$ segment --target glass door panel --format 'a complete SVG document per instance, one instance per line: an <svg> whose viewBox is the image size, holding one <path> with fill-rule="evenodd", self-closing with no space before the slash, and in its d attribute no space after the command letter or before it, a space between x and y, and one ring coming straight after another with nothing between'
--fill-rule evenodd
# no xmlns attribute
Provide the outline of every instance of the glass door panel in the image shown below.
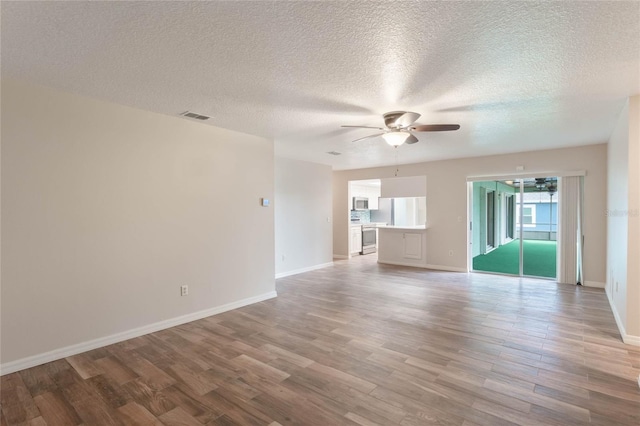
<svg viewBox="0 0 640 426"><path fill-rule="evenodd" d="M471 199L472 205L471 252L472 270L477 271L555 279L556 275L557 227L557 207L558 193L557 178L553 177L527 178L513 180L473 182Z"/></svg>
<svg viewBox="0 0 640 426"><path fill-rule="evenodd" d="M516 275L520 275L520 248L519 243L515 237L516 231L516 195L519 189L513 181L485 181L472 183L472 205L471 246L472 270L485 272Z"/></svg>
<svg viewBox="0 0 640 426"><path fill-rule="evenodd" d="M521 201L519 205L521 213L522 257L523 270L521 275L552 279L556 278L557 225L557 203L558 199L557 188L557 177L541 177L536 178L523 179Z"/></svg>

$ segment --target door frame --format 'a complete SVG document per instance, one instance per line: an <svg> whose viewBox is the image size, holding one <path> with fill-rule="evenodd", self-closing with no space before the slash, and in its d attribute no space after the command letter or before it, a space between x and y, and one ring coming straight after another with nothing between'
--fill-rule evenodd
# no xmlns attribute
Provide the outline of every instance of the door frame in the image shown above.
<svg viewBox="0 0 640 426"><path fill-rule="evenodd" d="M544 172L530 172L514 174L482 176L467 176L467 189L468 193L467 206L467 243L468 248L467 253L467 272L484 273L488 272L473 270L473 216L474 212L473 193L473 182L521 180L535 176L549 176L559 178L567 176L585 176L587 171L571 171L551 172L548 171ZM523 208L516 209L517 199L514 199L514 210L519 210L520 235L519 242L519 275L491 273L497 275L504 275L520 277L526 277L557 281L560 267L559 254L557 256L556 277L552 278L528 276L524 275L523 270L523 255L522 222ZM524 186L520 183L520 205L523 206L523 200ZM556 239L557 247L561 247L561 237L560 232L556 231ZM514 228L513 233L516 234L517 223L514 219ZM562 226L558 215L558 227ZM514 197L517 193L513 193ZM483 194L485 198L487 194Z"/></svg>
<svg viewBox="0 0 640 426"><path fill-rule="evenodd" d="M497 220L496 213L496 190L486 190L485 195L485 209L486 211L484 217L485 240L486 246L484 253L488 253L497 248L496 243L496 224Z"/></svg>

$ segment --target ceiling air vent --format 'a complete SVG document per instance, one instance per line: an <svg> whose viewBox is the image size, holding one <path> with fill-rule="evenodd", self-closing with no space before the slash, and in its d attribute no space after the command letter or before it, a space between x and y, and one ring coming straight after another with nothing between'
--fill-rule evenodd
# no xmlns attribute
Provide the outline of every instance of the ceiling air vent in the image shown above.
<svg viewBox="0 0 640 426"><path fill-rule="evenodd" d="M198 120L203 120L201 121L208 120L210 117L192 112L188 111L181 113L182 116Z"/></svg>
<svg viewBox="0 0 640 426"><path fill-rule="evenodd" d="M339 152L334 151L330 151L326 153L332 155L337 156L342 154Z"/></svg>

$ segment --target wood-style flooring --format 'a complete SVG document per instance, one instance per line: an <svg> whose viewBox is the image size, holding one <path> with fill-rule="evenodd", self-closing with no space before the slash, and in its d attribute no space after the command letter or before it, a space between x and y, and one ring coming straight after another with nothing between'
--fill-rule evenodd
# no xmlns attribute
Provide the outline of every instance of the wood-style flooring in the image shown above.
<svg viewBox="0 0 640 426"><path fill-rule="evenodd" d="M277 280L278 298L1 377L1 425L290 425L542 425L640 425L640 392L637 381L640 370L640 348L622 343L603 290L557 284L548 281L477 274L451 273L378 265L374 255L336 262L332 267Z"/></svg>

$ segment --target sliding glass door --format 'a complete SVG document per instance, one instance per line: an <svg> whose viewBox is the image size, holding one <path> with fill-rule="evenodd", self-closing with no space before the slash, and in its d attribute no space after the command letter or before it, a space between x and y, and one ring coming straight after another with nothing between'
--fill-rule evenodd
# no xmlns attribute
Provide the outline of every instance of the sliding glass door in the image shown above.
<svg viewBox="0 0 640 426"><path fill-rule="evenodd" d="M471 228L471 255L472 270L492 273L549 278L556 278L557 191L557 179L552 177L474 182L470 185L472 207Z"/></svg>
<svg viewBox="0 0 640 426"><path fill-rule="evenodd" d="M522 263L523 267L522 275L546 278L556 278L557 226L557 178L552 177L523 179L521 185L522 192L519 207L522 213L520 227L521 231Z"/></svg>
<svg viewBox="0 0 640 426"><path fill-rule="evenodd" d="M471 189L472 194L470 198L472 204L471 233L471 252L472 270L501 274L520 275L520 247L514 237L515 231L515 195L518 189L511 184L501 181L472 182Z"/></svg>

